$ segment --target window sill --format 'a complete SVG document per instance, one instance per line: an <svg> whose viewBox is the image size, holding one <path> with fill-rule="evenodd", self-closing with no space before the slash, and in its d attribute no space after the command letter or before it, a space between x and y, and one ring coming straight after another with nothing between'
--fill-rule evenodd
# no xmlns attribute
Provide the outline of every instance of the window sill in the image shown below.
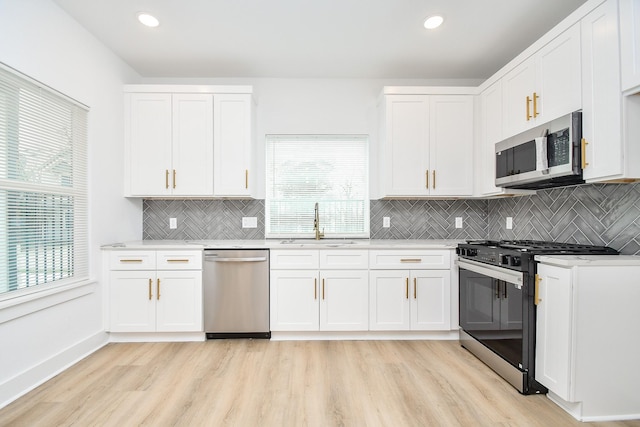
<svg viewBox="0 0 640 427"><path fill-rule="evenodd" d="M78 282L70 283L49 287L45 289L31 290L20 295L9 294L0 296L0 324L40 311L59 304L76 299L94 292L96 282L91 280L85 280Z"/></svg>

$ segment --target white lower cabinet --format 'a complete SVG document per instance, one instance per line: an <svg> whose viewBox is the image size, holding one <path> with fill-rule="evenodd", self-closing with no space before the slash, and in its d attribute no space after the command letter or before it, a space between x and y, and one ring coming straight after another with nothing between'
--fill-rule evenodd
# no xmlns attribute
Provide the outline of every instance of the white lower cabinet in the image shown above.
<svg viewBox="0 0 640 427"><path fill-rule="evenodd" d="M450 272L446 270L376 270L370 272L369 282L370 286L370 330L450 330Z"/></svg>
<svg viewBox="0 0 640 427"><path fill-rule="evenodd" d="M202 332L202 251L115 251L110 253L109 290L109 331L114 332Z"/></svg>
<svg viewBox="0 0 640 427"><path fill-rule="evenodd" d="M360 331L368 329L368 281L367 266L362 262L367 260L367 251L353 250L271 250L271 270L270 285L271 299L270 322L272 331Z"/></svg>
<svg viewBox="0 0 640 427"><path fill-rule="evenodd" d="M451 288L450 251L417 251L375 250L370 252L369 295L369 330L394 330L398 331L415 330L449 330L451 325ZM407 265L415 266L415 269L407 269Z"/></svg>
<svg viewBox="0 0 640 427"><path fill-rule="evenodd" d="M549 389L548 397L580 421L595 421L623 419L637 419L640 415L640 395L637 391L637 386L640 382L640 371L634 368L640 358L640 317L637 307L640 296L640 287L637 279L640 274L640 257L621 256L551 256L539 257L541 261L538 270L538 289L535 379Z"/></svg>

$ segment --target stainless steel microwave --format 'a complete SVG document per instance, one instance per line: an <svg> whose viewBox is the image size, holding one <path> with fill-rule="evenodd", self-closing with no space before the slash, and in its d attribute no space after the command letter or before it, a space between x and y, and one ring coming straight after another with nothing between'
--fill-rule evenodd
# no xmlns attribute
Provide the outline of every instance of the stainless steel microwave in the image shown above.
<svg viewBox="0 0 640 427"><path fill-rule="evenodd" d="M518 189L541 189L574 185L584 183L581 163L582 155L582 111L576 111L552 121L529 130L500 142L495 145L496 165L496 175L495 184L499 187Z"/></svg>

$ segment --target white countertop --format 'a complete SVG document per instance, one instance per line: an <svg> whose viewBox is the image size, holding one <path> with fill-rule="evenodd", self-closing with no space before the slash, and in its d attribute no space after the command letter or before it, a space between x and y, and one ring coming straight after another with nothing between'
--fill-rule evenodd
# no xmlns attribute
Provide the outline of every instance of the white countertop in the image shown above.
<svg viewBox="0 0 640 427"><path fill-rule="evenodd" d="M640 265L640 256L624 255L541 255L535 256L535 260L545 264L555 265L563 267L582 266L636 266Z"/></svg>
<svg viewBox="0 0 640 427"><path fill-rule="evenodd" d="M464 240L396 240L390 239L380 240L358 239L322 239L317 241L312 239L266 239L264 240L148 240L116 243L102 246L102 249L113 250L158 249L192 249L215 248L261 249L265 248L274 249L298 249L302 248L309 249L393 249L453 249Z"/></svg>

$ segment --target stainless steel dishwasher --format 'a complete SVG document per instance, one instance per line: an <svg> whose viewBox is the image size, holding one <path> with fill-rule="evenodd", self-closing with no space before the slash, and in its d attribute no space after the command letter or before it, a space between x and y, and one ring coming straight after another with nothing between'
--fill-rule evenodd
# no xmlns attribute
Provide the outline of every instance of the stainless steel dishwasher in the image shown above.
<svg viewBox="0 0 640 427"><path fill-rule="evenodd" d="M207 339L220 338L270 338L269 307L269 251L254 249L227 249L221 250L205 249L204 254L203 289L204 326Z"/></svg>

